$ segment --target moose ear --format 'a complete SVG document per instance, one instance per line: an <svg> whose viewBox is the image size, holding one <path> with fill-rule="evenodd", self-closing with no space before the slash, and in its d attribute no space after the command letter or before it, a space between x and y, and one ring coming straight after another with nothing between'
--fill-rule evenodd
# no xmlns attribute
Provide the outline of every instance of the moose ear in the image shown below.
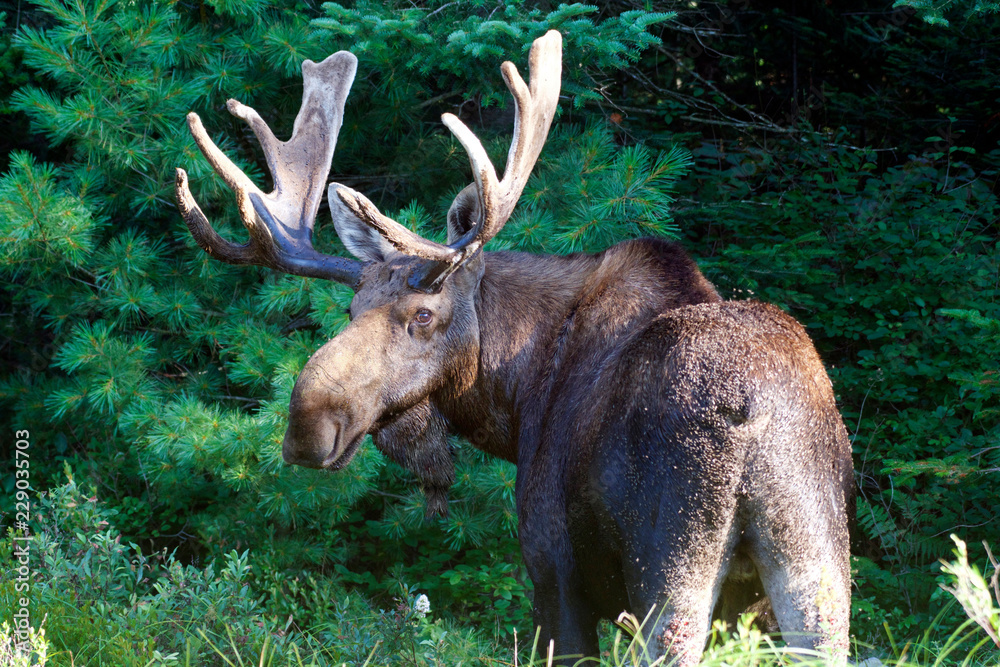
<svg viewBox="0 0 1000 667"><path fill-rule="evenodd" d="M339 190L347 191L352 194L356 194L354 190L336 183L330 183L328 190L328 200L336 231L341 241L350 253L359 259L368 262L372 261L381 262L396 251L390 243L384 239L380 233L355 215L341 199L337 192Z"/></svg>
<svg viewBox="0 0 1000 667"><path fill-rule="evenodd" d="M447 217L447 244L452 244L469 232L480 218L481 208L476 184L472 183L461 191L456 197L449 209Z"/></svg>

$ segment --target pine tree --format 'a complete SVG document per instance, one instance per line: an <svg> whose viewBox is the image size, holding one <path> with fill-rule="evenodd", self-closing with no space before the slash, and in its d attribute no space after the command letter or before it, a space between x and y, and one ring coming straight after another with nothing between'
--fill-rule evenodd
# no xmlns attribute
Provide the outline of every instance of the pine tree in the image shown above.
<svg viewBox="0 0 1000 667"><path fill-rule="evenodd" d="M0 398L13 421L37 428L35 458L68 456L120 510L120 528L140 539L191 534L211 554L252 545L278 570L338 567L340 577L369 591L397 593L399 582L423 588L467 615L495 609L513 623L528 618L519 563L513 495L514 469L454 440L456 476L448 519L426 522L422 494L412 475L366 444L348 468L336 475L282 465L280 450L293 380L312 352L346 325L350 291L337 284L217 263L195 246L173 205L173 169L188 169L200 202L226 237L242 236L229 192L196 150L182 119L197 110L222 148L261 186L267 170L248 131L221 111L227 96L256 107L279 136L287 136L299 102L301 61L350 48L361 61L330 177L365 191L397 218L428 236L441 238L449 199L469 180L467 157L437 119L442 110L476 108L488 148L501 165L510 136L509 103L497 69L502 59L520 60L534 37L553 27L565 32L567 61L587 64L567 69L568 121L554 133L515 219L494 246L539 251L596 250L634 234L671 234L670 193L687 160L679 149L660 155L639 145L620 150L610 129L580 109L609 71L626 66L655 40L646 30L670 15L633 12L595 22L593 6L568 5L547 13L514 3L499 12L478 3L324 6L326 14L310 24L290 1L210 2L199 8L176 4L40 0L13 40L38 80L18 87L10 100L64 160L54 165L17 152L0 184L0 269L7 280L2 297L20 320L8 326L13 348L4 361ZM329 252L344 252L321 212L317 244ZM58 468L36 465L36 484L55 483ZM447 587L437 573L449 571Z"/></svg>

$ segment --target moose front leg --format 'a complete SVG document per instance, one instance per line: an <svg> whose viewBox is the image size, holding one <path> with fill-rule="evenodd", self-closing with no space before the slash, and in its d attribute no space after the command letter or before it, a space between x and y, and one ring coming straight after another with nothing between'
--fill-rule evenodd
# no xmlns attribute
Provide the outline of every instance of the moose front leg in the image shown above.
<svg viewBox="0 0 1000 667"><path fill-rule="evenodd" d="M579 664L596 664L599 651L597 628L599 617L591 602L586 598L582 573L574 555L566 521L565 510L559 509L550 484L546 492L534 493L524 483L530 475L518 476L518 503L519 535L524 561L534 586L534 621L538 633L537 652L543 656L547 655L550 642L554 642L554 664L567 667Z"/></svg>
<svg viewBox="0 0 1000 667"><path fill-rule="evenodd" d="M553 664L567 667L579 664L596 664L599 651L597 628L598 617L588 600L584 596L579 574L572 562L550 554L533 553L529 556L522 537L522 549L525 555L525 563L534 586L534 622L538 632L537 651L542 657L548 654L550 641L554 643L553 654L556 658Z"/></svg>

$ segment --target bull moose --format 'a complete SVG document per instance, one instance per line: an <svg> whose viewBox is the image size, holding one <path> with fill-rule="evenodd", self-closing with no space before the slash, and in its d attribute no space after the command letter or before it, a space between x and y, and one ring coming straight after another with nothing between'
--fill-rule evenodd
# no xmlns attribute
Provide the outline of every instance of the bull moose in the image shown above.
<svg viewBox="0 0 1000 667"><path fill-rule="evenodd" d="M509 219L544 143L559 101L562 37L553 31L533 42L528 85L509 61L500 70L517 104L513 135L503 179L499 179L479 140L457 117L445 113L443 120L469 153L475 181L459 193L447 214L448 244L428 241L381 213L362 193L331 183L328 198L338 236L356 260L319 253L312 247L312 233L357 62L349 52L337 52L318 64L305 60L303 101L289 142L278 141L257 112L231 99L228 110L248 123L262 145L274 182L274 192L264 194L212 142L196 114L188 114L189 127L204 155L235 192L250 241L239 246L218 236L190 193L186 172L177 169L178 206L198 245L220 260L338 281L354 289L350 325L316 352L298 377L291 398L282 455L287 463L333 471L347 465L367 433L391 456L415 469L431 489L446 489L452 478L445 434L456 431L484 451L517 464L516 498L522 556L534 585L534 613L544 644L553 639L556 655L594 656L598 653L597 621L627 610L656 622L645 631L659 652L685 666L698 663L715 609L739 609L763 587L787 643L847 655L850 590L846 509L853 476L850 448L828 376L804 328L778 308L754 301L725 302L679 245L654 238L623 242L597 254L550 256L481 250Z"/></svg>

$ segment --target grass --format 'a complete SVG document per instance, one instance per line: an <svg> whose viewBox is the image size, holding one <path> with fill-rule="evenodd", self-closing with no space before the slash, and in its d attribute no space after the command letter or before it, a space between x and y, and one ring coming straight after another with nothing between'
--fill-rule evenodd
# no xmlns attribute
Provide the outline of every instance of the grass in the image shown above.
<svg viewBox="0 0 1000 667"><path fill-rule="evenodd" d="M536 637L525 659L519 659L516 642L509 658L497 656L505 649L481 644L465 652L443 652L436 655L422 650L416 654L406 650L391 656L381 651L383 643L378 639L363 661L339 661L337 647L317 648L315 643L291 640L280 647L266 638L258 649L247 649L231 631L223 643L199 630L196 643L188 642L185 654L155 652L143 667L198 667L209 664L231 667L332 667L340 665L355 667L407 666L454 667L477 664L492 667L553 667L556 660L551 647L540 646ZM890 630L886 628L887 645L892 655L877 656L880 662L862 661L863 657L870 658L871 648L855 646L854 662L870 667L881 664L887 667L997 667L1000 663L1000 648L976 621L970 618L951 633L941 637L933 625L914 641L897 645ZM717 623L701 662L702 667L784 667L792 663L798 667L830 667L844 664L822 652L789 648L773 637L757 630L746 616L734 630ZM589 659L576 662L581 667L670 667L665 658L656 656L653 647L645 640L642 629L646 623L624 613L606 643L606 649L599 662ZM24 667L82 663L57 661L43 630L32 634L32 655L12 652L10 627L5 624L0 631L0 664L4 667ZM208 663L192 649L193 645L210 647L215 658Z"/></svg>
<svg viewBox="0 0 1000 667"><path fill-rule="evenodd" d="M468 667L549 667L555 663L551 648L533 641L530 647L511 646L507 639L486 639L486 629L430 616L426 601L406 590L390 610L381 610L338 587L316 587L317 595L304 597L285 621L276 619L264 596L253 588L249 553L232 553L203 567L183 566L170 555L146 556L133 545L123 545L119 535L108 528L107 514L94 499L85 497L71 482L39 500L37 514L55 519L40 523L32 544L38 559L31 591L31 616L36 626L26 652L17 650L14 627L0 626L0 667L103 667L333 667ZM966 544L954 536L954 559L942 563L942 587L954 600L917 638L899 643L887 624L878 649L859 645L852 651L858 660L875 656L888 667L997 667L1000 663L1000 567L987 546L989 578L969 561ZM788 648L744 619L734 628L715 625L701 664L710 667L750 667L832 665L837 661L821 653ZM625 613L603 632L602 658L584 665L670 667L642 633L652 614L642 620ZM0 543L0 615L10 618L20 599L12 573L14 532ZM302 628L293 619L320 619ZM964 613L958 621L953 613L959 606Z"/></svg>

